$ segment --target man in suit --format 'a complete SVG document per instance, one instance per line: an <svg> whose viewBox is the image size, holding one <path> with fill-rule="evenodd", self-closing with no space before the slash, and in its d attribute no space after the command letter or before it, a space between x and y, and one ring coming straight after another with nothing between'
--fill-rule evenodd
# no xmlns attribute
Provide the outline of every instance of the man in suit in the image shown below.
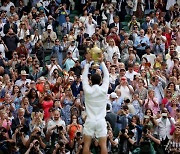
<svg viewBox="0 0 180 154"><path fill-rule="evenodd" d="M150 26L151 27L154 25L150 22L151 20L150 16L146 16L146 21L142 23L141 28L142 26L142 29L146 32L148 27Z"/></svg>
<svg viewBox="0 0 180 154"><path fill-rule="evenodd" d="M12 139L15 140L20 153L25 153L26 149L26 143L29 138L28 133L29 135L29 122L28 120L24 118L25 110L26 109L20 108L19 107L18 113L18 117L12 120L12 125L11 127L13 132Z"/></svg>
<svg viewBox="0 0 180 154"><path fill-rule="evenodd" d="M85 31L83 27L81 27L80 30L79 34L77 35L77 39L76 40L78 43L78 48L79 50L83 50L83 46L84 40L85 38L89 37L89 34L85 33Z"/></svg>
<svg viewBox="0 0 180 154"><path fill-rule="evenodd" d="M73 25L70 21L70 20L69 16L66 16L66 22L62 24L62 31L63 35L69 34L70 30L72 29Z"/></svg>
<svg viewBox="0 0 180 154"><path fill-rule="evenodd" d="M115 131L115 129L118 118L117 114L113 113L110 109L110 104L107 104L106 109L107 113L106 114L106 118L105 116L106 122L107 120L110 124L113 131Z"/></svg>
<svg viewBox="0 0 180 154"><path fill-rule="evenodd" d="M100 14L99 9L96 9L92 17L93 17L93 19L98 23L96 24L100 26L102 21L102 16Z"/></svg>
<svg viewBox="0 0 180 154"><path fill-rule="evenodd" d="M19 107L18 112L17 118L16 118L12 120L12 126L11 126L13 133L15 133L15 129L16 130L19 125L20 127L20 125L24 127L28 130L29 130L29 121L24 117L25 111L25 109L21 108L20 109Z"/></svg>
<svg viewBox="0 0 180 154"><path fill-rule="evenodd" d="M13 29L14 33L17 34L17 26L14 22L13 24L13 16L11 16L8 18L8 22L4 25L4 34L7 34L10 28Z"/></svg>
<svg viewBox="0 0 180 154"><path fill-rule="evenodd" d="M114 22L109 25L110 28L117 27L117 34L119 34L121 29L122 29L123 26L122 25L120 22L119 16L114 16L114 19L113 17Z"/></svg>

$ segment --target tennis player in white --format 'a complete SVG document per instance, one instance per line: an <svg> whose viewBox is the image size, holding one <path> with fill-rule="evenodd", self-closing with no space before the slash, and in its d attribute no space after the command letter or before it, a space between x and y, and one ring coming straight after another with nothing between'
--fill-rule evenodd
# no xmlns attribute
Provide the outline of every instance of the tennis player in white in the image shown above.
<svg viewBox="0 0 180 154"><path fill-rule="evenodd" d="M90 64L89 65L90 60L90 56L86 56L89 58L85 59L89 62L85 65L84 71L82 75L82 80L85 98L85 104L87 116L84 126L83 135L84 133L84 143L83 154L90 154L90 147L92 138L95 136L99 139L99 143L101 150L101 154L107 154L107 148L106 144L107 136L107 125L105 119L106 113L107 97L107 93L109 85L109 73L103 61L103 56L99 59L100 61L100 66L102 67L103 75L103 81L102 78L99 74L95 74L91 76L91 86L89 83L88 79L88 75Z"/></svg>

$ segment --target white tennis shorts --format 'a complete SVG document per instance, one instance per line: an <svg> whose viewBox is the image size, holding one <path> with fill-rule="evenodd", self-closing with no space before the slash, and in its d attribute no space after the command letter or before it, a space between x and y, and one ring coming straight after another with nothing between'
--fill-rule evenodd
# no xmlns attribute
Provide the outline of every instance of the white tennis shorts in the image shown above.
<svg viewBox="0 0 180 154"><path fill-rule="evenodd" d="M93 137L96 136L98 138L102 137L106 137L107 135L107 124L105 120L106 119L95 120L97 121L93 120L87 119L86 120L84 125L83 134L86 135Z"/></svg>

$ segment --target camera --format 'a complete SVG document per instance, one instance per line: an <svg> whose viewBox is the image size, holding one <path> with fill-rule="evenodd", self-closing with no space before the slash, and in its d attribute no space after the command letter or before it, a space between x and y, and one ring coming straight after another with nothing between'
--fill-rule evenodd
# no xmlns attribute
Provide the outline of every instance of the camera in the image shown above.
<svg viewBox="0 0 180 154"><path fill-rule="evenodd" d="M39 145L39 141L36 141L34 144L34 146L38 146Z"/></svg>
<svg viewBox="0 0 180 154"><path fill-rule="evenodd" d="M78 137L80 137L81 136L81 132L77 132L76 135Z"/></svg>
<svg viewBox="0 0 180 154"><path fill-rule="evenodd" d="M39 130L36 134L39 136L41 136L41 132Z"/></svg>
<svg viewBox="0 0 180 154"><path fill-rule="evenodd" d="M55 126L57 127L57 131L62 131L63 130L63 126Z"/></svg>

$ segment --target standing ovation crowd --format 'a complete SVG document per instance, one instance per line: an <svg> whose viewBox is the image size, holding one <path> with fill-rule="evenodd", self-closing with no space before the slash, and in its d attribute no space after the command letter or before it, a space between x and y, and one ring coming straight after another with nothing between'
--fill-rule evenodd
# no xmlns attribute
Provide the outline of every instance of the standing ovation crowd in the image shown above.
<svg viewBox="0 0 180 154"><path fill-rule="evenodd" d="M83 128L87 116L84 101L84 94L82 80L82 73L89 55L88 51L95 45L103 50L104 60L105 64L109 72L109 87L106 101L103 100L106 105L107 137L107 142L108 154L156 154L180 154L180 148L180 32L180 0L98 0L96 1L86 0L2 0L0 2L0 153L19 154L63 154L67 153L78 154L82 153L84 144L83 135ZM91 60L88 75L89 78L96 73L103 77L105 75L100 67L96 65ZM100 148L97 136L94 136L90 147L91 153L96 154L100 153Z"/></svg>

